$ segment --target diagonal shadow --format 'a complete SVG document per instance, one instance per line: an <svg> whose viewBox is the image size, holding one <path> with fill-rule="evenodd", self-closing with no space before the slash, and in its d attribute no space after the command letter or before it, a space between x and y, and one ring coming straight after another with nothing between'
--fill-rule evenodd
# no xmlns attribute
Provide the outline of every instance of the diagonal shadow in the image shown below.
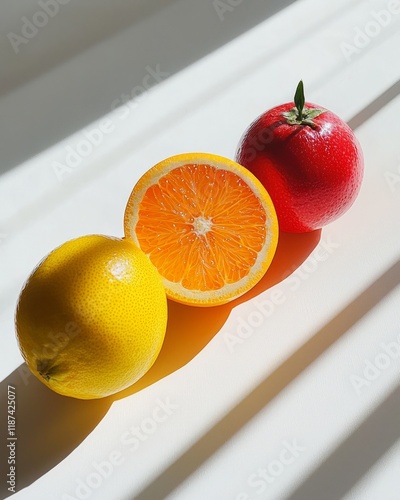
<svg viewBox="0 0 400 500"><path fill-rule="evenodd" d="M33 378L27 383L23 383L24 364L16 370L0 384L2 398L8 383L19 383L19 431L24 440L18 441L19 457L19 479L18 490L28 485L60 462L93 430L106 413L114 400L129 396L143 389L189 362L216 334L228 317L230 308L253 297L287 277L305 260L319 241L320 232L299 235L281 234L277 253L271 267L262 281L250 292L229 305L210 309L215 310L208 316L206 310L188 309L183 306L170 304L171 321L166 342L154 366L148 373L148 377L112 398L89 401L81 401L63 397L49 391ZM282 365L188 451L139 494L138 500L163 498L181 483L292 381L327 349L357 321L389 293L399 281L399 261L393 267L357 298ZM395 92L386 92L360 112L349 124L354 127L359 126L395 97L400 89L394 85ZM195 348L188 342L178 343L185 335L181 332L192 330L196 324L202 325L202 335ZM0 432L7 428L2 424Z"/></svg>
<svg viewBox="0 0 400 500"><path fill-rule="evenodd" d="M377 113L400 94L400 80L398 80L390 87L384 92L375 99L367 106L354 116L347 122L350 127L354 130L360 126Z"/></svg>
<svg viewBox="0 0 400 500"><path fill-rule="evenodd" d="M399 261L366 290L325 326L265 380L258 386L227 415L211 429L176 461L166 469L150 484L135 497L139 500L155 500L163 497L175 489L184 481L214 453L274 398L304 370L313 362L352 326L394 289L400 281L400 261ZM353 130L362 125L370 118L400 94L400 81L397 81L388 89L349 120L348 124Z"/></svg>
<svg viewBox="0 0 400 500"><path fill-rule="evenodd" d="M128 388L110 397L94 400L80 400L59 395L50 390L33 376L24 363L0 383L0 394L2 402L6 401L7 385L16 387L17 412L16 410L18 442L17 446L18 474L17 492L28 486L34 481L54 467L73 451L93 430L105 416L114 401L127 397L131 397L137 392L143 390L187 364L207 345L223 326L233 308L239 304L249 300L280 282L293 272L304 262L320 241L321 230L310 233L296 234L282 233L279 238L277 251L270 267L262 279L255 287L238 299L222 306L206 308L191 307L169 301L168 306L168 326L162 349L154 365L139 381ZM7 421L0 421L1 463L1 470L8 470L6 441ZM0 483L0 498L8 496L6 481ZM6 412L2 412L0 419L5 418Z"/></svg>
<svg viewBox="0 0 400 500"><path fill-rule="evenodd" d="M216 50L292 4L297 0L247 0L246 5L235 4L235 10L225 2L220 2L227 10L221 19L212 1L202 2L194 0L120 0L112 2L91 0L84 7L77 1L60 10L60 16L49 22L53 30L44 30L30 42L29 49L34 50L37 41L45 34L47 43L35 52L22 51L3 63L0 78L0 96L6 91L0 119L0 147L1 153L0 174L10 170L109 113L113 102L123 103L122 94L129 94L143 84L148 66L154 69L161 64L161 70L171 76ZM3 23L11 22L6 11L1 13ZM158 85L162 78L150 78L152 85ZM57 70L50 73L48 78L39 79L58 65ZM147 131L147 136L153 138L153 129ZM67 36L69 30L75 36ZM26 11L27 18L33 15ZM168 125L174 120L169 117ZM31 85L23 87L29 81Z"/></svg>
<svg viewBox="0 0 400 500"><path fill-rule="evenodd" d="M324 500L337 500L343 498L346 493L350 491L373 466L400 438L400 386L397 386L385 399L357 428L351 435L338 446L328 458L324 460L300 486L284 500L308 500L321 497L322 491Z"/></svg>
<svg viewBox="0 0 400 500"><path fill-rule="evenodd" d="M362 318L391 292L400 282L400 259L339 313L265 379L236 406L193 445L136 496L135 500L152 500L163 499L172 492L206 461L214 454L245 425L264 408L294 380Z"/></svg>
<svg viewBox="0 0 400 500"><path fill-rule="evenodd" d="M3 472L0 487L0 498L4 499L13 493L6 490L9 486L4 478L5 471L9 471L7 441L7 416L6 411L7 389L9 385L15 388L16 410L15 414L16 428L16 493L27 486L54 467L78 446L82 440L101 420L100 415L104 416L110 408L110 401L106 398L87 401L64 397L50 390L32 375L25 363L10 374L0 385L1 406L2 410L0 418L0 441L1 445L0 458L0 467Z"/></svg>

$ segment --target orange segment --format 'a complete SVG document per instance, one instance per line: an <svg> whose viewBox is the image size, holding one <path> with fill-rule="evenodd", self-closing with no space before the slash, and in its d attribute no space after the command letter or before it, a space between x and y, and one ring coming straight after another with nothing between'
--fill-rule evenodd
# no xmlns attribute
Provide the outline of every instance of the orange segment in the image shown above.
<svg viewBox="0 0 400 500"><path fill-rule="evenodd" d="M263 186L250 172L233 161L219 156L202 153L193 153L175 156L161 162L147 172L134 187L126 207L124 224L126 237L134 240L149 257L163 278L168 297L178 301L194 305L216 305L230 301L244 293L259 281L271 262L277 245L278 231L277 219L271 199Z"/></svg>

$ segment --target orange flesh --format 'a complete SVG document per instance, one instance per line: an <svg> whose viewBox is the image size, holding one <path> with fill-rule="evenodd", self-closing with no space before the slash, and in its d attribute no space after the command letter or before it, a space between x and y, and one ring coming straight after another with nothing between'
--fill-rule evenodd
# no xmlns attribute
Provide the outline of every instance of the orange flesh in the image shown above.
<svg viewBox="0 0 400 500"><path fill-rule="evenodd" d="M205 164L189 164L175 168L159 179L158 183L148 188L139 206L138 220L135 231L141 248L148 255L163 277L172 282L179 283L187 289L204 291L217 290L227 284L234 283L247 275L253 266L266 240L266 213L260 200L246 183L235 173Z"/></svg>

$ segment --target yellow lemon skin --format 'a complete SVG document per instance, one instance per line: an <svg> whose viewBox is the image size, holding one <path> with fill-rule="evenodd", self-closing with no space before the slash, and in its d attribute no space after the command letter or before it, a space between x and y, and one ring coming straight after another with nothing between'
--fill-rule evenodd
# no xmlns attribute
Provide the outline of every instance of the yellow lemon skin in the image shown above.
<svg viewBox="0 0 400 500"><path fill-rule="evenodd" d="M60 394L81 399L92 399L108 396L124 389L134 383L148 371L158 356L165 336L167 320L167 300L161 278L150 260L138 247L128 240L100 235L88 235L66 242L43 259L29 277L20 295L16 311L16 334L22 354L32 373L50 388Z"/></svg>

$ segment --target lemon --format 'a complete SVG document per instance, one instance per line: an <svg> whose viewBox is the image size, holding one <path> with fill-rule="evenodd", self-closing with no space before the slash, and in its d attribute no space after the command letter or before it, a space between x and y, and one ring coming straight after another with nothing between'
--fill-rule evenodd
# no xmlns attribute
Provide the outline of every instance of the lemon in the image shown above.
<svg viewBox="0 0 400 500"><path fill-rule="evenodd" d="M20 295L16 312L16 327L17 337L22 354L29 368L36 377L57 393L75 398L88 399L104 397L124 389L134 383L146 373L157 358L165 336L167 317L167 300L161 278L156 269L142 250L128 240L98 235L88 235L66 242L46 256L29 277Z"/></svg>

